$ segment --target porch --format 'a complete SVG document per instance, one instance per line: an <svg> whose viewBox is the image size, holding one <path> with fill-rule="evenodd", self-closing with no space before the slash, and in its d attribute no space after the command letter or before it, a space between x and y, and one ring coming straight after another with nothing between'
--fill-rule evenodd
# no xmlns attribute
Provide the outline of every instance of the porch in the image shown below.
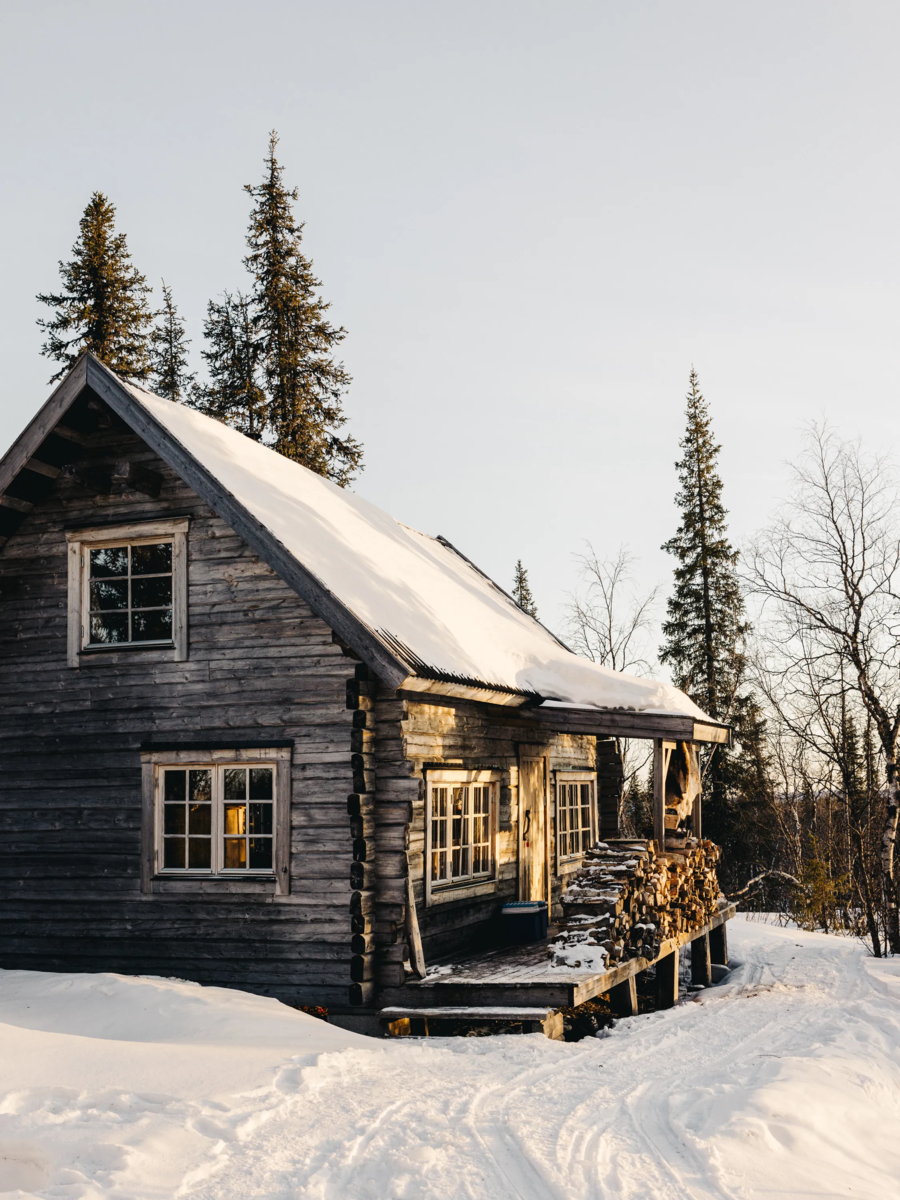
<svg viewBox="0 0 900 1200"><path fill-rule="evenodd" d="M409 1020L432 1019L502 1023L517 1022L552 1037L561 1035L561 1019L554 1021L559 1009L575 1007L608 992L614 1012L621 1017L637 1015L636 976L652 967L657 967L657 1006L670 1008L679 998L679 950L688 942L692 946L691 969L692 983L705 985L713 981L713 965L728 966L726 924L735 914L737 906L722 899L716 913L705 924L662 941L656 958L633 957L601 972L552 966L548 939L536 943L487 950L433 964L424 980L408 982L403 988L384 989L379 1017L386 1030L405 1033Z"/></svg>

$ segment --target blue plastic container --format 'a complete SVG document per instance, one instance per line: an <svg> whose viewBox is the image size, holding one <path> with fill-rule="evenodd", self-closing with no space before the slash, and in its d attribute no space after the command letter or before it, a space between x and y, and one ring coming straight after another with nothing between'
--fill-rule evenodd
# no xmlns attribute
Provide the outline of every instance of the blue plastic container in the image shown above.
<svg viewBox="0 0 900 1200"><path fill-rule="evenodd" d="M510 944L525 944L540 941L546 938L548 933L548 910L546 901L519 901L506 904L501 909L501 918L504 941Z"/></svg>

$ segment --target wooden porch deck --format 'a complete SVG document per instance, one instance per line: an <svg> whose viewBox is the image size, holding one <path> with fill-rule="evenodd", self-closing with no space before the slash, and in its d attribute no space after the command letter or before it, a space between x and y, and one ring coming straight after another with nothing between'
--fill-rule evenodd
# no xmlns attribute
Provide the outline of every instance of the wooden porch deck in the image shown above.
<svg viewBox="0 0 900 1200"><path fill-rule="evenodd" d="M408 1015L426 1010L436 1015L439 1010L465 1009L471 1013L477 1009L550 1009L577 1006L625 982L669 956L682 945L704 937L725 924L736 913L736 905L723 901L715 915L706 925L662 942L658 956L651 960L640 957L629 959L604 972L551 967L547 940L522 946L503 947L459 958L432 967L424 980L407 983L404 987L386 990L383 994L382 1018L391 1020L401 1013Z"/></svg>

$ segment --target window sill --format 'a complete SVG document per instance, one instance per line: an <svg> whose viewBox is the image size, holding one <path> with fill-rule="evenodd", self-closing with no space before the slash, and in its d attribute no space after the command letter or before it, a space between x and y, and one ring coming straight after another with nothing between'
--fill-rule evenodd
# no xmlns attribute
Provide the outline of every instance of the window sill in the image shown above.
<svg viewBox="0 0 900 1200"><path fill-rule="evenodd" d="M201 880L214 882L219 881L263 881L274 882L275 878L274 871L253 871L215 874L201 869L181 871L175 870L159 872L153 876L153 880Z"/></svg>
<svg viewBox="0 0 900 1200"><path fill-rule="evenodd" d="M272 898L276 895L276 880L272 874L236 877L217 875L185 873L181 875L169 874L158 874L153 877L149 885L151 895L200 895L212 896L237 895L258 896Z"/></svg>
<svg viewBox="0 0 900 1200"><path fill-rule="evenodd" d="M496 892L497 884L496 878L493 878L473 883L437 887L432 887L428 901L428 906L460 900L490 895Z"/></svg>
<svg viewBox="0 0 900 1200"><path fill-rule="evenodd" d="M120 643L82 647L79 652L80 655L88 655L105 654L119 652L129 652L147 650L157 650L174 649L174 641L149 641L138 643Z"/></svg>

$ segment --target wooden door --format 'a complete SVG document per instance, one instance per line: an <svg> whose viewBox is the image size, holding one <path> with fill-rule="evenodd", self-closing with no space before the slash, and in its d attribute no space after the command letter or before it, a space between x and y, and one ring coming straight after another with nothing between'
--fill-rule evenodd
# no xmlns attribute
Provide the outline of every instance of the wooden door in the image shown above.
<svg viewBox="0 0 900 1200"><path fill-rule="evenodd" d="M519 900L547 900L548 880L546 757L519 752Z"/></svg>

